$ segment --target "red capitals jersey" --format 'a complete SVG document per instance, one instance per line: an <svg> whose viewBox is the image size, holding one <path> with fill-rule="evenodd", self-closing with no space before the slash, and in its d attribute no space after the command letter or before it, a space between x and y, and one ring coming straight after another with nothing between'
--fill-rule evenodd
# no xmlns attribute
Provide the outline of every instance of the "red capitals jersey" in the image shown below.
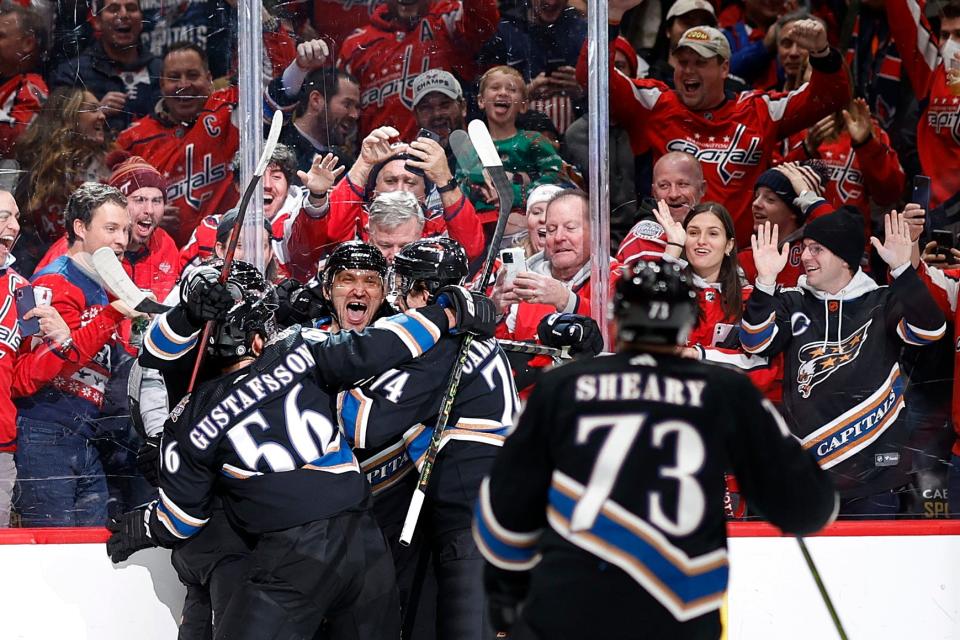
<svg viewBox="0 0 960 640"><path fill-rule="evenodd" d="M239 133L233 118L238 92L237 87L229 87L215 92L210 96L195 122L189 127L169 124L152 114L136 121L117 138L118 147L147 159L167 179L167 203L177 206L181 213L180 226L173 238L178 247L187 243L193 230L206 215L225 212L238 201L237 191L232 184L232 161L239 147Z"/></svg>
<svg viewBox="0 0 960 640"><path fill-rule="evenodd" d="M625 265L631 264L639 260L650 261L660 261L667 246L666 234L662 226L655 220L645 219L639 221L628 233L618 248L616 256L617 261Z"/></svg>
<svg viewBox="0 0 960 640"><path fill-rule="evenodd" d="M926 0L888 0L886 7L889 25L915 94L924 107L917 126L917 148L923 173L931 178L931 208L939 205L960 190L960 95L953 95L947 85L946 71L937 44L937 39L923 15L926 8Z"/></svg>
<svg viewBox="0 0 960 640"><path fill-rule="evenodd" d="M16 357L21 341L21 337L18 325L18 314L13 298L15 290L26 285L27 281L11 268L0 270L0 388L7 389L12 388ZM10 393L0 393L0 452L8 452L15 450L16 432L16 410Z"/></svg>
<svg viewBox="0 0 960 640"><path fill-rule="evenodd" d="M0 157L12 157L16 140L25 130L33 120L47 99L49 91L42 77L36 74L20 74L7 79L0 86Z"/></svg>
<svg viewBox="0 0 960 640"><path fill-rule="evenodd" d="M952 269L944 271L929 267L922 261L918 269L918 273L940 309L948 320L953 319L953 328L955 340L960 336L960 308L958 308L958 294L960 294L960 269ZM955 357L952 405L952 421L956 437L952 450L953 455L960 455L960 375L956 375L960 368L960 349L955 349Z"/></svg>
<svg viewBox="0 0 960 640"><path fill-rule="evenodd" d="M319 37L323 38L333 45L332 52L335 57L340 53L343 43L354 31L365 27L370 24L374 12L381 0L313 0L313 12L312 23Z"/></svg>
<svg viewBox="0 0 960 640"><path fill-rule="evenodd" d="M798 241L791 243L787 263L776 279L777 284L788 287L795 287L799 277L805 273L800 260L803 248L802 242ZM738 253L738 262L746 280L751 284L755 284L757 273L753 258L752 248L748 248Z"/></svg>
<svg viewBox="0 0 960 640"><path fill-rule="evenodd" d="M631 80L619 72L610 73L610 98L611 120L627 129L635 154L650 148L655 161L668 152L677 151L691 153L700 161L707 187L704 199L723 203L734 217L738 246L748 246L753 225L750 207L755 182L770 165L780 140L813 124L823 117L846 105L849 98L849 82L838 53L832 51L826 58L811 58L813 72L809 83L790 93L743 92L726 100L715 109L707 111L692 111L683 104L675 91L655 80ZM585 46L578 61L577 76L585 87L587 77Z"/></svg>
<svg viewBox="0 0 960 640"><path fill-rule="evenodd" d="M377 7L368 25L346 39L341 52L339 65L359 79L361 111L359 123L359 135L361 139L377 126L390 125L399 130L401 139L412 140L418 130L413 112L413 84L418 75L430 69L442 69L453 72L464 82L472 82L477 70L475 58L480 48L495 32L500 17L495 0L438 0L431 3L427 14L412 28L388 21L386 15L388 8L383 5Z"/></svg>

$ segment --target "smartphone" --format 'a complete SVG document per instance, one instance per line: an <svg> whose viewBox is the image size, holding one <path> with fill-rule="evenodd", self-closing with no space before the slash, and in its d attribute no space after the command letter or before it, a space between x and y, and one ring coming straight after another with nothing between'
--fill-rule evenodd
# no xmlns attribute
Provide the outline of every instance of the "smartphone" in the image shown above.
<svg viewBox="0 0 960 640"><path fill-rule="evenodd" d="M929 225L930 223L930 213L929 209L930 199L930 177L922 175L918 175L913 178L911 198L909 202L918 204L925 210L925 232L929 237L930 231Z"/></svg>
<svg viewBox="0 0 960 640"><path fill-rule="evenodd" d="M29 284L25 286L15 289L14 293L18 317L18 322L20 335L24 338L37 334L40 329L38 318L32 318L24 321L23 317L36 306L36 302L33 289Z"/></svg>
<svg viewBox="0 0 960 640"><path fill-rule="evenodd" d="M547 76L551 75L558 69L565 66L569 66L565 58L551 58L546 61L544 71Z"/></svg>
<svg viewBox="0 0 960 640"><path fill-rule="evenodd" d="M502 264L505 271L504 284L510 284L518 273L526 270L525 253L523 247L513 247L502 250L500 255Z"/></svg>
<svg viewBox="0 0 960 640"><path fill-rule="evenodd" d="M425 128L421 128L417 134L416 138L428 138L439 144L441 140L439 135ZM411 166L409 163L405 163L405 170L416 175L423 177L425 176L424 171L419 168Z"/></svg>
<svg viewBox="0 0 960 640"><path fill-rule="evenodd" d="M936 242L937 246L937 253L945 255L947 257L947 261L952 263L953 261L951 249L955 248L955 240L953 232L949 230L943 230L940 229L932 231L932 240Z"/></svg>

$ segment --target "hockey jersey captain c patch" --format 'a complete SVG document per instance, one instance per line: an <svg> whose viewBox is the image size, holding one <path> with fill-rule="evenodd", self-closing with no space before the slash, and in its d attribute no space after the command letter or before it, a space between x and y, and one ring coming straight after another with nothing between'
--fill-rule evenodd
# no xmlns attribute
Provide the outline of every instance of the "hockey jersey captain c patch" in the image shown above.
<svg viewBox="0 0 960 640"><path fill-rule="evenodd" d="M808 398L814 387L825 380L841 367L855 361L859 355L868 335L868 330L873 320L869 320L862 326L840 342L831 343L821 340L808 343L799 350L798 355L801 365L798 369L797 378L798 390L803 398Z"/></svg>

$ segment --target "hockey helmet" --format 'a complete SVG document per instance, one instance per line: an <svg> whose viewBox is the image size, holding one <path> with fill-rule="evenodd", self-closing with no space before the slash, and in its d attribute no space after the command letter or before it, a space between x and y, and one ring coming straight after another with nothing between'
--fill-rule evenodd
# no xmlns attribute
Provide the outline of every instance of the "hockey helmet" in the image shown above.
<svg viewBox="0 0 960 640"><path fill-rule="evenodd" d="M377 247L361 241L348 241L339 245L328 258L320 273L321 289L328 303L331 299L331 290L333 281L337 274L343 271L353 269L376 271L385 282L388 269L388 265L383 255Z"/></svg>
<svg viewBox="0 0 960 640"><path fill-rule="evenodd" d="M431 299L437 290L448 285L461 285L468 274L469 268L466 252L456 240L446 237L434 237L417 240L405 246L396 256L394 262L395 283L399 293L405 296L419 283L426 287Z"/></svg>
<svg viewBox="0 0 960 640"><path fill-rule="evenodd" d="M278 306L278 299L274 286L266 280L259 270L250 263L233 261L226 285L235 301L234 306L228 311L224 320L218 322L211 334L206 347L209 354L224 359L235 359L247 355L250 350L250 343L254 335L260 335L265 339L272 337L277 331L275 312ZM216 268L222 268L223 260L217 260L210 263Z"/></svg>
<svg viewBox="0 0 960 640"><path fill-rule="evenodd" d="M617 320L619 340L628 343L647 343L673 345L684 344L698 317L697 295L689 277L677 264L640 261L632 265L625 267L616 289L612 304L612 316Z"/></svg>

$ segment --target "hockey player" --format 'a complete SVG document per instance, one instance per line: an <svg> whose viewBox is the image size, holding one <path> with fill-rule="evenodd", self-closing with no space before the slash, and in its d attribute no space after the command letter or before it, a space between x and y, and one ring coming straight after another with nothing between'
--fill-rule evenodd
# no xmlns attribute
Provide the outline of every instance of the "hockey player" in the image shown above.
<svg viewBox="0 0 960 640"><path fill-rule="evenodd" d="M904 394L907 384L899 363L904 344L923 346L939 340L945 333L944 317L910 264L912 243L904 214L894 212L885 217L885 242L871 238L871 243L891 270L892 284L880 287L859 268L863 247L863 220L859 212L849 213L842 209L808 223L804 229L801 259L805 272L794 288L778 288L775 280L788 261L789 246L778 249L778 229L766 222L754 237L753 252L757 273L755 286L742 317L740 341L747 353L768 356L784 353L783 408L794 433L824 469L830 469L841 493L841 512L861 515L896 514L900 508L898 489L907 484L912 462L907 442L908 426L900 414L906 406Z"/></svg>
<svg viewBox="0 0 960 640"><path fill-rule="evenodd" d="M424 535L421 541L432 555L438 590L436 632L438 639L465 640L484 638L485 625L482 586L482 559L470 537L470 517L482 478L487 474L520 406L506 356L493 340L475 340L471 347L429 488L428 501L419 526ZM367 474L378 493L376 510L389 541L396 542L411 494L409 483L399 491L388 490L410 472L410 459L420 469L438 416L449 375L459 352L460 341L442 338L436 347L411 363L390 371L340 396L338 407L341 427L353 446L383 451L382 455L367 458ZM401 309L420 309L435 301L446 286L461 284L468 272L466 253L456 241L444 237L418 240L405 247L396 257L394 265L399 304ZM389 447L402 436L402 447Z"/></svg>
<svg viewBox="0 0 960 640"><path fill-rule="evenodd" d="M114 533L106 548L117 563L143 547L175 545L199 532L209 519L212 497L221 496L228 520L255 542L250 570L234 594L216 632L216 638L262 638L268 629L274 638L311 638L326 616L331 638L395 638L398 619L390 564L382 538L366 508L368 492L353 453L332 423L330 397L338 388L400 364L434 346L448 326L484 337L492 334L492 303L459 287L445 287L438 295L441 305L385 319L362 335L347 333L327 339L295 327L278 333L273 312L273 288L260 278L231 279L220 285L215 269L200 268L184 283L183 302L156 321L141 359L145 366L170 369L186 363L205 320L218 321L207 347L213 376L178 403L164 429L159 499L111 524Z"/></svg>
<svg viewBox="0 0 960 640"><path fill-rule="evenodd" d="M617 355L575 362L546 373L532 394L516 428L506 442L480 492L473 534L487 562L485 581L493 619L503 631L516 621L511 638L564 640L583 637L623 640L628 638L715 639L721 637L720 608L728 577L723 508L724 470L732 466L748 499L782 530L797 534L815 531L832 521L837 501L829 479L800 448L771 404L760 396L745 377L724 368L682 359L674 355L697 319L696 296L686 275L675 264L639 262L620 279L612 308L619 348Z"/></svg>

